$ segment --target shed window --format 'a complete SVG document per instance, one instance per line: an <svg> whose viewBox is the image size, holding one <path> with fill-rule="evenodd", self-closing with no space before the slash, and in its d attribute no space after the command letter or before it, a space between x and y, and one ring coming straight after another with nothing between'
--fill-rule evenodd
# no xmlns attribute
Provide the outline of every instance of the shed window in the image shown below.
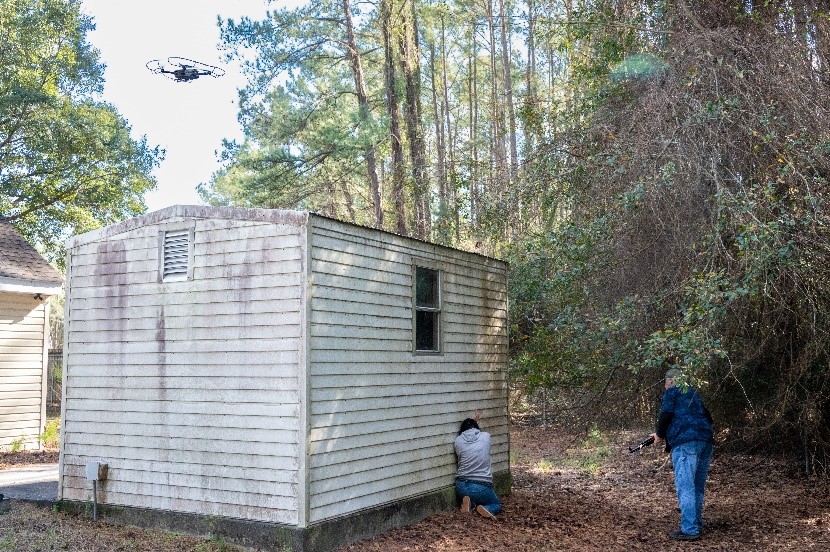
<svg viewBox="0 0 830 552"><path fill-rule="evenodd" d="M189 228L179 229L162 230L160 237L160 280L165 281L181 281L190 279L192 274L193 229Z"/></svg>
<svg viewBox="0 0 830 552"><path fill-rule="evenodd" d="M415 350L419 352L438 352L440 348L440 314L441 310L440 279L439 271L423 267L417 266L415 272Z"/></svg>

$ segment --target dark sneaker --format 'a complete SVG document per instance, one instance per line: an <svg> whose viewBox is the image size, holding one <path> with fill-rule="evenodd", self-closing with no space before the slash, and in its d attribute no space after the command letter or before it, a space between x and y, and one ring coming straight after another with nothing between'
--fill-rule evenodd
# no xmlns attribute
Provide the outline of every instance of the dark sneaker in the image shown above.
<svg viewBox="0 0 830 552"><path fill-rule="evenodd" d="M489 519L495 520L497 519L495 515L493 514L483 506L479 504L476 508L476 511L482 516Z"/></svg>
<svg viewBox="0 0 830 552"><path fill-rule="evenodd" d="M460 510L465 513L470 513L472 510L470 497L468 496L464 496L462 500Z"/></svg>
<svg viewBox="0 0 830 552"><path fill-rule="evenodd" d="M700 535L687 534L680 530L670 532L670 538L674 540L685 541L696 541L700 539Z"/></svg>

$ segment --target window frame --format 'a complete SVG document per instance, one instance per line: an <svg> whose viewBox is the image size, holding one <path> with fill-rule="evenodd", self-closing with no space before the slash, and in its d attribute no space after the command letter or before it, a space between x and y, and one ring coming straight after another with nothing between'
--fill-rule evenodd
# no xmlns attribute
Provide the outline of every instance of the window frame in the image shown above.
<svg viewBox="0 0 830 552"><path fill-rule="evenodd" d="M423 260L417 259L412 261L412 308L413 312L412 319L412 352L416 355L442 355L444 348L443 338L444 334L443 309L443 283L444 279L441 268L435 263ZM437 278L436 292L438 296L436 301L437 305L433 307L421 306L417 304L418 298L417 287L418 283L417 274L419 268L434 272ZM420 312L433 313L436 326L434 341L435 349L418 349L418 326L417 319Z"/></svg>
<svg viewBox="0 0 830 552"><path fill-rule="evenodd" d="M167 283L189 281L193 279L194 244L195 232L195 221L183 222L165 224L159 228L158 235L158 282L163 283ZM166 236L171 233L187 233L187 264L185 273L178 273L165 276L165 258L167 251L165 247Z"/></svg>

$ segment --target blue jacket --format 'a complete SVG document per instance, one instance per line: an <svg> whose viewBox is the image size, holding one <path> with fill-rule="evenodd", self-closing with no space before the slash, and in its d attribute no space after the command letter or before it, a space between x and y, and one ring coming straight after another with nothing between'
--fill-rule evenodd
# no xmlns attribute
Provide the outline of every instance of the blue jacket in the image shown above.
<svg viewBox="0 0 830 552"><path fill-rule="evenodd" d="M690 388L683 389L677 385L666 390L663 396L660 416L657 426L656 434L667 441L668 447L675 447L687 442L696 441L713 442L713 425L711 416L705 407L699 394L694 390Z"/></svg>

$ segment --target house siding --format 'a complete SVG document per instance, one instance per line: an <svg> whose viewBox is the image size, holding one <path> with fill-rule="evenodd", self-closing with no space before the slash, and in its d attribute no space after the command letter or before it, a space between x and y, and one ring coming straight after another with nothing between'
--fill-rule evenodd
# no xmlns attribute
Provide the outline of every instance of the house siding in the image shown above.
<svg viewBox="0 0 830 552"><path fill-rule="evenodd" d="M47 312L47 303L28 294L0 292L0 450L6 450L14 444L20 443L24 449L40 449L38 435L42 432L45 421L43 382L45 378L45 332Z"/></svg>
<svg viewBox="0 0 830 552"><path fill-rule="evenodd" d="M507 411L507 311L506 264L488 258L314 216L310 221L310 277L312 286L309 327L309 373L310 385L309 468L310 523L316 522L403 499L452 485L456 467L452 443L461 420L477 409L483 410L482 427L493 435L493 472L509 470L509 433ZM413 268L414 263L440 270L442 295L442 350L440 354L413 354Z"/></svg>
<svg viewBox="0 0 830 552"><path fill-rule="evenodd" d="M300 476L302 396L298 362L303 353L305 321L299 310L304 301L305 241L299 224L169 215L184 208L135 223L120 226L125 231L77 241L70 248L66 329L61 499L88 501L92 484L84 479L84 464L95 459L109 463L109 479L101 485L98 498L101 503L297 524ZM192 280L159 282L159 230L173 228L194 223Z"/></svg>

